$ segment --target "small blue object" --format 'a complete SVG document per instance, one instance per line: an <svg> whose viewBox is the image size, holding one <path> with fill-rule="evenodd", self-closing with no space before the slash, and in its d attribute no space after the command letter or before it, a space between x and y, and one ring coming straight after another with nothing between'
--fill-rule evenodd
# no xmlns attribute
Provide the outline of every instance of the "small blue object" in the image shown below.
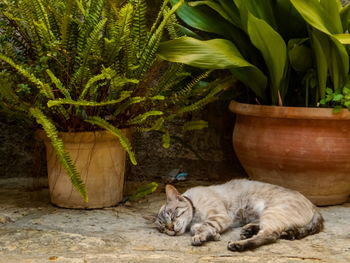
<svg viewBox="0 0 350 263"><path fill-rule="evenodd" d="M188 173L184 172L180 172L182 173L178 173L175 178L177 181L183 181L187 179Z"/></svg>

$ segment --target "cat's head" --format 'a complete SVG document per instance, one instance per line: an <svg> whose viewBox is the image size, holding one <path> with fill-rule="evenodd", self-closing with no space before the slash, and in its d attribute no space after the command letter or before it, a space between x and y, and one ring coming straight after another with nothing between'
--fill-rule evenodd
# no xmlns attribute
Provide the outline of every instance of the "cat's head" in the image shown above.
<svg viewBox="0 0 350 263"><path fill-rule="evenodd" d="M152 218L148 217L147 219L152 220L155 225L159 231L168 235L174 236L175 235L180 235L184 233L191 222L193 217L193 207L190 201L181 195L176 189L176 188L170 185L166 185L166 195L167 199L166 204L161 207L157 215Z"/></svg>

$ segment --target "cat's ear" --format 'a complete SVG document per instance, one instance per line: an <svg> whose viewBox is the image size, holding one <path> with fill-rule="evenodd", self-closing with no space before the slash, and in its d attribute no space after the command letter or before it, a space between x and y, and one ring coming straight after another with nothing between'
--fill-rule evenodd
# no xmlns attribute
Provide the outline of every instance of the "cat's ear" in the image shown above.
<svg viewBox="0 0 350 263"><path fill-rule="evenodd" d="M146 214L142 216L143 218L147 220L148 223L155 223L155 222L157 218L157 214Z"/></svg>
<svg viewBox="0 0 350 263"><path fill-rule="evenodd" d="M180 194L174 186L168 184L167 186L166 184L165 191L166 189L167 202L178 200L180 196Z"/></svg>

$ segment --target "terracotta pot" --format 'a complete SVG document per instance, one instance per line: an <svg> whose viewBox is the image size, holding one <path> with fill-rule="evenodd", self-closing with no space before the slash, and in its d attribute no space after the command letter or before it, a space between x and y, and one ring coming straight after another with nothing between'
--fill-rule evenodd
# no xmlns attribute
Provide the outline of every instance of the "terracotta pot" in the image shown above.
<svg viewBox="0 0 350 263"><path fill-rule="evenodd" d="M279 185L301 192L317 205L331 205L340 204L346 201L350 193L350 113L347 109L337 113L333 113L332 109L320 108L286 107L253 105L230 102L230 110L237 114L236 122L233 134L233 145L236 153L245 170L252 179Z"/></svg>
<svg viewBox="0 0 350 263"><path fill-rule="evenodd" d="M63 138L65 149L70 155L75 164L82 179L86 185L89 200L86 204L72 185L70 180L63 167L57 158L53 146L42 130L38 136L43 138L46 146L47 160L47 164L51 202L58 206L68 208L100 208L113 206L122 200L123 196L124 173L126 154L118 139L107 131L91 132L63 133L59 133L60 138ZM125 134L128 131L124 130Z"/></svg>

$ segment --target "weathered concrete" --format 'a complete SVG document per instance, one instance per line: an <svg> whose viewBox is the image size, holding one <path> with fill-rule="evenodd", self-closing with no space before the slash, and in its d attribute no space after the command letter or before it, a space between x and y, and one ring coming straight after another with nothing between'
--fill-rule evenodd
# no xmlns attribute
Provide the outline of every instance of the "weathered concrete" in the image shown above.
<svg viewBox="0 0 350 263"><path fill-rule="evenodd" d="M232 253L226 249L227 241L233 238L238 238L239 230L235 229L224 234L221 241L209 243L201 247L191 247L190 242L190 236L170 237L159 233L141 217L145 213L156 212L164 200L164 195L161 191L162 187L157 192L138 202L106 209L96 210L73 210L61 209L50 205L46 188L35 191L27 190L31 183L22 178L0 179L0 263L23 262L163 262L284 262L288 263L303 262L316 262L343 263L350 262L350 203L341 206L327 207L321 209L326 221L326 228L324 232L301 240L293 241L282 240L275 244L262 247L254 251L241 253ZM197 181L191 181L178 184L179 189L202 183ZM135 189L136 184L128 181L129 189Z"/></svg>

